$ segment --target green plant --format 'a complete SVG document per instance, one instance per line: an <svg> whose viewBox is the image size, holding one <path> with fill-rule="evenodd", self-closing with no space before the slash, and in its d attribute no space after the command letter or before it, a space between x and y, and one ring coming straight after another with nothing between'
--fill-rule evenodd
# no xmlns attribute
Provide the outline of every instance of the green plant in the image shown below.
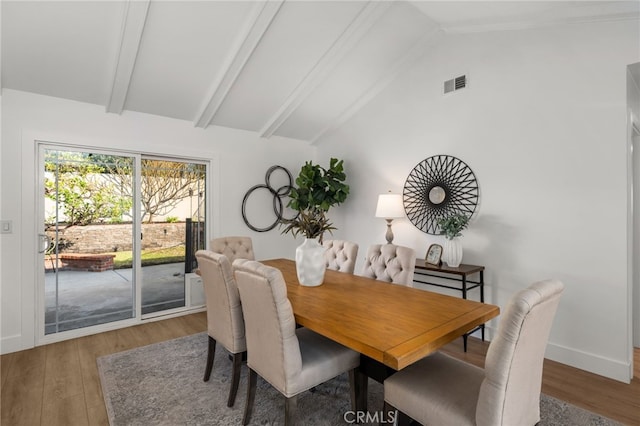
<svg viewBox="0 0 640 426"><path fill-rule="evenodd" d="M437 222L440 229L440 234L445 236L448 239L452 239L459 236L462 236L461 231L467 226L469 219L466 215L458 213L444 218L439 219Z"/></svg>
<svg viewBox="0 0 640 426"><path fill-rule="evenodd" d="M345 201L349 193L349 186L344 183L346 176L344 172L343 161L331 157L329 168L326 169L309 161L302 167L295 182L297 186L291 190L288 206L299 213L294 219L281 219L281 225L286 225L281 233L291 233L295 238L299 233L308 238L319 238L321 242L324 232L336 229L329 220L326 215L332 206L338 205Z"/></svg>
<svg viewBox="0 0 640 426"><path fill-rule="evenodd" d="M123 197L117 186L104 179L105 171L103 166L92 161L88 154L68 152L47 151L45 159L45 196L59 205L61 212L69 226L76 225L86 225L108 221L121 220L122 216L131 208L132 203L131 198Z"/></svg>
<svg viewBox="0 0 640 426"><path fill-rule="evenodd" d="M178 217L174 216L169 216L164 220L168 223L173 223L178 222Z"/></svg>

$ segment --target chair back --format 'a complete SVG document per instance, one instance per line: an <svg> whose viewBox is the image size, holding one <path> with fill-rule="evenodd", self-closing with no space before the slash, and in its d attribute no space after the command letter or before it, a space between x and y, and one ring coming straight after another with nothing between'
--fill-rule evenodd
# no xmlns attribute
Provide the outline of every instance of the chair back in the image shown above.
<svg viewBox="0 0 640 426"><path fill-rule="evenodd" d="M283 394L288 394L289 388L294 386L300 375L302 363L299 341L296 335L296 325L292 307L287 297L287 287L280 270L264 265L260 262L243 259L237 259L233 265L242 303L246 327L248 360L247 365Z"/></svg>
<svg viewBox="0 0 640 426"><path fill-rule="evenodd" d="M491 342L485 360L485 378L481 385L476 411L476 425L496 425L537 424L540 419L540 397L544 354L553 320L564 286L559 280L548 280L535 283L514 295L506 307L499 324L496 337Z"/></svg>
<svg viewBox="0 0 640 426"><path fill-rule="evenodd" d="M355 243L349 241L337 240L324 240L323 245L326 249L324 255L327 268L333 270L348 273L352 273L354 272L359 246Z"/></svg>
<svg viewBox="0 0 640 426"><path fill-rule="evenodd" d="M225 255L232 264L235 259L241 258L252 260L256 260L253 249L252 240L250 237L235 236L228 236L226 237L215 238L210 241L211 251Z"/></svg>
<svg viewBox="0 0 640 426"><path fill-rule="evenodd" d="M208 334L232 353L237 353L246 351L245 327L238 289L233 274L232 265L226 256L206 250L198 250L195 255L198 262L199 273L202 279L206 301Z"/></svg>
<svg viewBox="0 0 640 426"><path fill-rule="evenodd" d="M371 278L382 281L390 282L412 287L416 260L415 250L407 247L390 244L382 245L371 245L368 250L364 268L362 275Z"/></svg>

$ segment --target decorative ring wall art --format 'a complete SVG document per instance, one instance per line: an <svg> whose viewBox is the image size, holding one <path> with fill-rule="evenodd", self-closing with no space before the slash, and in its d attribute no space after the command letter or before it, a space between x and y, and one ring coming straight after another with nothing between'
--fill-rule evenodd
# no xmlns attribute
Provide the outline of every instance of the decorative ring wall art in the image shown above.
<svg viewBox="0 0 640 426"><path fill-rule="evenodd" d="M293 188L293 179L291 173L285 168L276 164L268 169L265 176L265 183L256 185L250 188L244 196L242 204L242 214L245 224L251 229L257 232L266 232L275 228L283 218L284 205L283 198L288 196ZM273 199L272 206L275 218L273 223L265 227L258 227L251 224L247 217L247 202L249 198L254 192L260 190L268 190ZM271 184L272 174L277 171L284 172L288 183L276 189Z"/></svg>
<svg viewBox="0 0 640 426"><path fill-rule="evenodd" d="M407 178L403 192L403 201L407 216L413 225L424 232L434 235L439 234L438 220L459 213L471 217L475 211L479 196L479 190L475 175L468 165L458 158L446 155L436 155L428 158L416 165Z"/></svg>

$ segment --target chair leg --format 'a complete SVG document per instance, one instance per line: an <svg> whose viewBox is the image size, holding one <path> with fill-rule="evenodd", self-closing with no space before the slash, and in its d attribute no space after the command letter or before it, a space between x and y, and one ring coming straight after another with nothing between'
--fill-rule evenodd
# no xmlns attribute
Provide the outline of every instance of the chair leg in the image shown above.
<svg viewBox="0 0 640 426"><path fill-rule="evenodd" d="M249 367L248 383L247 388L247 395L246 399L245 410L243 418L243 425L246 426L250 421L251 414L255 397L256 386L257 380L257 373Z"/></svg>
<svg viewBox="0 0 640 426"><path fill-rule="evenodd" d="M396 425L399 426L408 426L412 425L413 419L404 413L398 410L397 412L396 421L397 419Z"/></svg>
<svg viewBox="0 0 640 426"><path fill-rule="evenodd" d="M386 422L390 424L396 424L396 420L398 416L398 411L390 404L386 401L384 401L383 410L385 423Z"/></svg>
<svg viewBox="0 0 640 426"><path fill-rule="evenodd" d="M227 405L228 407L232 407L234 404L238 389L240 380L242 360L243 360L243 352L233 354L232 380Z"/></svg>
<svg viewBox="0 0 640 426"><path fill-rule="evenodd" d="M297 417L297 395L296 395L286 399L285 404L285 426L295 426Z"/></svg>
<svg viewBox="0 0 640 426"><path fill-rule="evenodd" d="M208 350L205 373L203 381L207 382L210 378L212 370L214 361L216 345L216 340L209 336L208 337Z"/></svg>

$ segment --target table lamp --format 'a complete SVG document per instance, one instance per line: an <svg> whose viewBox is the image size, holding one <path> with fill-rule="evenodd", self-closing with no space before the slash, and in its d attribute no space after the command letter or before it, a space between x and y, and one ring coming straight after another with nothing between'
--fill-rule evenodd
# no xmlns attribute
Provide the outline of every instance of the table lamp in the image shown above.
<svg viewBox="0 0 640 426"><path fill-rule="evenodd" d="M386 240L388 244L391 244L394 238L391 225L394 218L400 218L405 216L405 211L404 209L402 195L400 194L386 193L388 194L380 194L378 198L376 213L376 217L384 218L387 222Z"/></svg>

